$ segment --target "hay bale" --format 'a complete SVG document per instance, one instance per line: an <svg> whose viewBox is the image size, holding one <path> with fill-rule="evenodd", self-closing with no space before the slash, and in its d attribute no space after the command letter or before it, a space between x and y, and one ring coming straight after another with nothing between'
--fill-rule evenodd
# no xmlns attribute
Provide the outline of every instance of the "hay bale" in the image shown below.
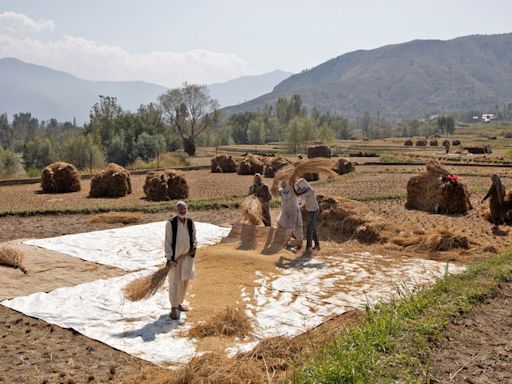
<svg viewBox="0 0 512 384"><path fill-rule="evenodd" d="M349 173L355 171L355 167L354 164L347 159L343 158L339 158L341 159L338 159L333 169L337 174L341 175Z"/></svg>
<svg viewBox="0 0 512 384"><path fill-rule="evenodd" d="M28 273L23 264L24 256L22 252L9 246L0 246L0 265L11 267L16 269L20 269L24 274Z"/></svg>
<svg viewBox="0 0 512 384"><path fill-rule="evenodd" d="M220 154L215 156L211 159L211 173L237 173L237 165L235 161L231 155Z"/></svg>
<svg viewBox="0 0 512 384"><path fill-rule="evenodd" d="M331 156L331 151L329 147L324 145L319 145L317 146L312 146L308 147L307 152L307 158L311 159L312 158L323 157L330 158Z"/></svg>
<svg viewBox="0 0 512 384"><path fill-rule="evenodd" d="M423 146L421 147L427 146L427 140L423 139L420 139L416 141L415 145L418 146Z"/></svg>
<svg viewBox="0 0 512 384"><path fill-rule="evenodd" d="M250 195L245 198L240 207L245 224L246 223L253 225L263 225L262 207L260 202L258 198L253 195Z"/></svg>
<svg viewBox="0 0 512 384"><path fill-rule="evenodd" d="M475 154L488 154L492 153L492 150L490 146L488 145L482 145L484 146L468 147L464 147L463 149L468 151L468 153Z"/></svg>
<svg viewBox="0 0 512 384"><path fill-rule="evenodd" d="M94 215L86 220L85 222L90 225L99 224L122 224L126 225L129 224L133 224L141 222L143 218L143 212L108 212Z"/></svg>
<svg viewBox="0 0 512 384"><path fill-rule="evenodd" d="M452 143L453 146L457 146L461 145L461 141L459 140L453 140Z"/></svg>
<svg viewBox="0 0 512 384"><path fill-rule="evenodd" d="M488 139L491 140L497 140L497 137L495 136L488 136Z"/></svg>
<svg viewBox="0 0 512 384"><path fill-rule="evenodd" d="M442 144L444 147L450 146L450 141L448 140L444 140Z"/></svg>
<svg viewBox="0 0 512 384"><path fill-rule="evenodd" d="M431 145L429 146L438 146L438 141L434 139L432 140L431 140L429 144Z"/></svg>
<svg viewBox="0 0 512 384"><path fill-rule="evenodd" d="M410 178L407 185L407 200L405 206L408 209L414 209L434 213L457 214L465 214L472 208L469 197L470 196L465 185L461 183L444 182L440 179L449 173L439 162L432 160L427 163L425 171L416 176Z"/></svg>
<svg viewBox="0 0 512 384"><path fill-rule="evenodd" d="M407 139L406 141L405 139L404 146L413 146L413 141L411 139Z"/></svg>
<svg viewBox="0 0 512 384"><path fill-rule="evenodd" d="M288 160L280 156L274 156L276 157L267 158L264 164L263 177L273 178L277 172L278 171L282 168L292 163Z"/></svg>
<svg viewBox="0 0 512 384"><path fill-rule="evenodd" d="M147 199L154 201L159 201L179 199L184 199L188 198L189 192L189 188L183 173L178 171L169 170L155 172L154 171L147 174L143 189Z"/></svg>
<svg viewBox="0 0 512 384"><path fill-rule="evenodd" d="M238 167L237 174L242 175L253 175L257 173L263 173L263 162L259 156L250 154L242 158Z"/></svg>
<svg viewBox="0 0 512 384"><path fill-rule="evenodd" d="M64 193L80 191L81 187L80 180L80 174L74 165L63 162L55 162L44 168L41 174L41 187L44 193Z"/></svg>
<svg viewBox="0 0 512 384"><path fill-rule="evenodd" d="M91 183L89 197L123 197L132 192L130 174L128 170L117 164L113 163L109 163L101 172L97 174L91 179Z"/></svg>
<svg viewBox="0 0 512 384"><path fill-rule="evenodd" d="M215 315L205 322L197 323L189 330L188 335L191 337L198 337L200 338L210 336L231 336L246 337L252 330L252 325L245 313L241 308L227 306L223 311Z"/></svg>

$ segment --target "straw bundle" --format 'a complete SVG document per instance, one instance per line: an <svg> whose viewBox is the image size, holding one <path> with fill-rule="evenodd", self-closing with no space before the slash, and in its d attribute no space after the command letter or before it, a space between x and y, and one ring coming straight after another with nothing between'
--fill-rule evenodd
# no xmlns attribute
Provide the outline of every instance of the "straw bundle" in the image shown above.
<svg viewBox="0 0 512 384"><path fill-rule="evenodd" d="M263 175L264 177L273 178L277 172L278 171L282 168L290 164L290 161L280 156L275 156L277 157L271 157L264 160L264 166Z"/></svg>
<svg viewBox="0 0 512 384"><path fill-rule="evenodd" d="M231 155L220 154L215 156L211 159L211 173L235 173L237 170L237 165L235 161Z"/></svg>
<svg viewBox="0 0 512 384"><path fill-rule="evenodd" d="M260 201L254 195L250 195L244 199L241 205L241 210L244 221L252 225L263 225L262 213L262 209Z"/></svg>
<svg viewBox="0 0 512 384"><path fill-rule="evenodd" d="M418 250L423 250L432 252L439 251L448 251L454 249L469 249L470 244L468 238L452 228L444 227L438 227L431 231L425 235L401 236L393 238L389 241L392 243L404 247L413 247Z"/></svg>
<svg viewBox="0 0 512 384"><path fill-rule="evenodd" d="M307 157L311 159L312 158L316 158L321 157L330 158L331 156L331 151L329 147L324 145L319 145L317 146L311 146L307 148Z"/></svg>
<svg viewBox="0 0 512 384"><path fill-rule="evenodd" d="M413 141L411 139L407 139L404 143L404 146L413 146Z"/></svg>
<svg viewBox="0 0 512 384"><path fill-rule="evenodd" d="M338 159L333 169L337 174L341 175L349 173L354 171L355 167L353 163L347 159L343 158L339 158L341 159Z"/></svg>
<svg viewBox="0 0 512 384"><path fill-rule="evenodd" d="M415 146L425 146L427 145L427 141L424 139L420 139L418 140L417 140L415 144L417 145Z"/></svg>
<svg viewBox="0 0 512 384"><path fill-rule="evenodd" d="M71 164L63 162L56 162L47 166L41 173L41 187L44 193L63 193L80 191L81 187L80 182L80 175L76 167Z"/></svg>
<svg viewBox="0 0 512 384"><path fill-rule="evenodd" d="M323 158L318 158L314 159L305 159L291 164L278 171L274 178L271 190L272 194L276 196L278 195L279 184L281 180L287 180L291 186L300 178L307 174L315 173L322 174L333 177L338 177L337 173L331 169L332 165L330 160Z"/></svg>
<svg viewBox="0 0 512 384"><path fill-rule="evenodd" d="M11 247L7 246L2 246L0 249L0 264L19 269L26 274L27 272L23 264L23 253Z"/></svg>
<svg viewBox="0 0 512 384"><path fill-rule="evenodd" d="M159 172L153 171L147 174L143 190L146 195L148 200L156 201L180 199L184 199L188 197L189 189L187 182L183 173L178 171L168 170Z"/></svg>
<svg viewBox="0 0 512 384"><path fill-rule="evenodd" d="M434 139L430 141L430 146L438 146L438 141Z"/></svg>
<svg viewBox="0 0 512 384"><path fill-rule="evenodd" d="M452 143L453 146L456 146L461 145L461 141L459 140L453 140Z"/></svg>
<svg viewBox="0 0 512 384"><path fill-rule="evenodd" d="M243 157L240 162L237 170L237 174L242 175L253 175L257 173L263 173L263 169L264 165L262 160L260 156L250 154Z"/></svg>
<svg viewBox="0 0 512 384"><path fill-rule="evenodd" d="M97 174L91 179L90 192L90 197L123 197L132 192L130 174L124 167L114 163L109 163L101 172Z"/></svg>
<svg viewBox="0 0 512 384"><path fill-rule="evenodd" d="M245 314L243 310L237 307L233 307L227 306L223 311L217 314L204 323L199 323L193 326L188 332L189 336L194 337L221 336L236 336L243 337L248 335L252 329L252 324Z"/></svg>
<svg viewBox="0 0 512 384"><path fill-rule="evenodd" d="M163 284L172 266L170 264L166 264L166 265L155 272L147 276L142 277L134 280L127 284L122 290L125 297L130 301L139 301L150 297L155 294L158 290Z"/></svg>

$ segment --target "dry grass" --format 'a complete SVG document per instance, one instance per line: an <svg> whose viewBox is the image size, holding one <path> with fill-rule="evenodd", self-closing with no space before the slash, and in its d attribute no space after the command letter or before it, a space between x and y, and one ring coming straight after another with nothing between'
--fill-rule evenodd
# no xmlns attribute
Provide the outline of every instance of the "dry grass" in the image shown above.
<svg viewBox="0 0 512 384"><path fill-rule="evenodd" d="M253 195L249 195L251 196L246 197L242 203L240 208L244 221L252 225L263 225L262 213L262 209L260 201Z"/></svg>
<svg viewBox="0 0 512 384"><path fill-rule="evenodd" d="M142 277L132 281L126 285L123 289L123 293L126 298L131 301L139 301L151 297L163 284L167 276L171 266L166 264L166 265L155 272L147 276Z"/></svg>
<svg viewBox="0 0 512 384"><path fill-rule="evenodd" d="M442 251L448 251L454 249L469 249L470 245L468 238L456 230L445 226L438 226L427 234L423 235L403 236L399 236L391 239L389 242L403 247L413 247L418 250L433 252Z"/></svg>
<svg viewBox="0 0 512 384"><path fill-rule="evenodd" d="M24 274L28 273L24 266L23 263L24 256L22 252L11 247L7 246L0 246L0 264L11 267L20 269Z"/></svg>
<svg viewBox="0 0 512 384"><path fill-rule="evenodd" d="M192 337L223 336L234 336L243 337L248 335L252 330L252 324L241 308L228 306L222 311L203 323L199 323L195 325L189 330L188 335Z"/></svg>
<svg viewBox="0 0 512 384"><path fill-rule="evenodd" d="M321 174L332 177L337 177L338 175L332 168L332 160L321 158L316 158L314 159L305 159L289 165L279 170L275 175L271 189L272 195L277 196L278 194L279 184L281 180L287 180L291 186L300 178L307 174Z"/></svg>
<svg viewBox="0 0 512 384"><path fill-rule="evenodd" d="M123 225L131 224L140 223L145 215L141 212L109 212L107 213L97 214L85 220L86 223L91 225L98 224L125 224Z"/></svg>

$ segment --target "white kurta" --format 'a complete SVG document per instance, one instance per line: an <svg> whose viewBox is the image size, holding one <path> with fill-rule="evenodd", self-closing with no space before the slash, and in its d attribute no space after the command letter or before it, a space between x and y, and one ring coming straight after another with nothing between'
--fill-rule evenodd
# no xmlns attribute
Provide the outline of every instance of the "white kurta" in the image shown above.
<svg viewBox="0 0 512 384"><path fill-rule="evenodd" d="M286 189L280 188L281 202L281 212L278 221L278 225L281 227L292 230L294 237L298 240L302 240L303 234L303 227L302 216L300 210L296 197L294 193L291 189Z"/></svg>

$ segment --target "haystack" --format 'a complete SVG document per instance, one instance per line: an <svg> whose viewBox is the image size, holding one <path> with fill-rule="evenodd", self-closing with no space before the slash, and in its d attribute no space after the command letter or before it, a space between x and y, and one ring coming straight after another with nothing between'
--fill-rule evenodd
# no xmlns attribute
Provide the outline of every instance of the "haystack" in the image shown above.
<svg viewBox="0 0 512 384"><path fill-rule="evenodd" d="M28 273L23 264L23 260L24 258L23 253L11 247L7 246L0 246L0 265L4 265L10 267L20 269L24 274Z"/></svg>
<svg viewBox="0 0 512 384"><path fill-rule="evenodd" d="M508 139L512 138L512 132L506 132L504 135L505 138L510 138Z"/></svg>
<svg viewBox="0 0 512 384"><path fill-rule="evenodd" d="M282 168L292 163L288 160L280 156L276 156L274 157L266 158L264 163L264 167L263 174L264 177L273 178L277 172L278 171Z"/></svg>
<svg viewBox="0 0 512 384"><path fill-rule="evenodd" d="M415 146L427 146L427 141L424 139L421 139L417 140L415 144L417 145Z"/></svg>
<svg viewBox="0 0 512 384"><path fill-rule="evenodd" d="M307 158L312 158L323 157L330 158L331 156L331 151L329 147L327 146L321 145L317 145L319 146L312 146L308 147L307 152Z"/></svg>
<svg viewBox="0 0 512 384"><path fill-rule="evenodd" d="M430 146L438 146L438 141L434 139L430 141Z"/></svg>
<svg viewBox="0 0 512 384"><path fill-rule="evenodd" d="M449 140L444 140L442 144L444 147L449 146L450 146L450 144Z"/></svg>
<svg viewBox="0 0 512 384"><path fill-rule="evenodd" d="M180 199L184 199L188 197L189 193L189 188L183 173L181 172L170 170L156 172L154 171L147 174L143 189L148 200L158 201Z"/></svg>
<svg viewBox="0 0 512 384"><path fill-rule="evenodd" d="M253 175L257 173L263 173L263 162L259 156L250 154L243 157L240 162L238 167L237 174L242 175Z"/></svg>
<svg viewBox="0 0 512 384"><path fill-rule="evenodd" d="M215 156L211 160L211 173L233 173L237 172L237 165L235 161L231 155L220 154Z"/></svg>
<svg viewBox="0 0 512 384"><path fill-rule="evenodd" d="M76 167L71 164L63 162L56 162L47 166L41 173L41 187L44 193L64 193L80 191L81 187L80 180L80 175Z"/></svg>
<svg viewBox="0 0 512 384"><path fill-rule="evenodd" d="M117 164L113 163L109 163L102 171L94 176L91 180L90 197L121 197L131 193L132 191L130 175L129 171Z"/></svg>
<svg viewBox="0 0 512 384"><path fill-rule="evenodd" d="M368 206L363 203L339 197L318 195L317 197L320 207L320 213L317 224L317 230L318 234L321 239L337 241L343 241L355 239L363 243L385 243L391 238L396 236L400 233L399 229L371 211Z"/></svg>
<svg viewBox="0 0 512 384"><path fill-rule="evenodd" d="M341 159L338 159L333 169L337 174L341 175L349 173L355 171L355 167L353 163L347 159L343 158L339 158Z"/></svg>
<svg viewBox="0 0 512 384"><path fill-rule="evenodd" d="M406 141L405 139L404 146L413 146L413 141L411 139L407 139Z"/></svg>
<svg viewBox="0 0 512 384"><path fill-rule="evenodd" d="M432 160L427 163L425 171L409 179L407 186L407 200L405 206L408 209L414 209L433 213L456 214L465 214L472 208L469 197L470 196L465 185L459 182L442 182L442 177L449 174L448 170L443 167L439 162Z"/></svg>
<svg viewBox="0 0 512 384"><path fill-rule="evenodd" d="M461 141L459 140L453 140L452 143L453 146L456 146L461 145Z"/></svg>

